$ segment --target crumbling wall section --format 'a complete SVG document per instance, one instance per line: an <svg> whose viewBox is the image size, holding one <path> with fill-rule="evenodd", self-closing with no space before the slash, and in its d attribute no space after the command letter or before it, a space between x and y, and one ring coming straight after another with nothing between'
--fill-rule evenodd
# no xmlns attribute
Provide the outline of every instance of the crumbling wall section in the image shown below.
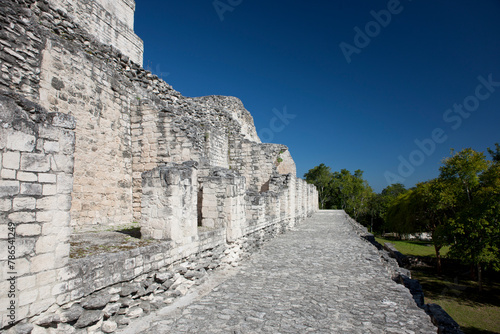
<svg viewBox="0 0 500 334"><path fill-rule="evenodd" d="M134 20L135 2L132 0L96 0L92 1L70 0L50 0L50 4L56 8L65 11L73 20L98 39L99 42L107 45L111 45L129 57L134 62L142 66L143 62L143 42L134 32Z"/></svg>
<svg viewBox="0 0 500 334"><path fill-rule="evenodd" d="M241 100L235 97L225 96L207 96L203 97L199 97L191 99L213 110L229 114L241 127L240 133L244 138L254 142L261 143L260 139L257 134L253 119L250 113L245 108Z"/></svg>
<svg viewBox="0 0 500 334"><path fill-rule="evenodd" d="M201 203L197 204L201 207L200 218L201 226L209 228L226 228L227 242L233 242L242 237L245 224L245 212L246 208L245 197L246 188L245 183L245 178L238 173L227 169L218 168L211 170L208 176L200 178L200 189L201 195L199 198Z"/></svg>
<svg viewBox="0 0 500 334"><path fill-rule="evenodd" d="M289 150L284 151L280 151L280 153L277 159L278 163L277 170L279 174L284 174L282 175L290 174L295 176L296 174L296 166L294 161L291 155Z"/></svg>
<svg viewBox="0 0 500 334"><path fill-rule="evenodd" d="M60 294L61 272L68 263L69 258L70 214L72 183L75 121L73 117L57 113L48 113L39 106L16 95L2 92L0 98L0 240L2 246L0 280L1 291L0 298L0 306L2 310L1 328L13 321L38 314L53 305Z"/></svg>
<svg viewBox="0 0 500 334"><path fill-rule="evenodd" d="M186 162L181 165L173 163L158 167L148 172L143 173L142 216L141 234L145 239L172 240L175 245L184 245L189 244L195 241L197 237L197 215L198 181L197 162Z"/></svg>
<svg viewBox="0 0 500 334"><path fill-rule="evenodd" d="M229 162L230 168L238 171L246 177L247 190L262 192L269 190L269 181L272 175L277 172L277 167L279 163L278 158L280 153L287 150L286 145L272 144L263 144L254 142L236 137L232 137L230 142L229 155Z"/></svg>
<svg viewBox="0 0 500 334"><path fill-rule="evenodd" d="M0 80L0 87L7 90L20 93L34 100L38 98L39 79L41 59L41 51L44 47L44 40L37 31L36 27L32 25L34 13L28 8L28 4L21 6L17 5L13 6L12 2L8 0L2 0L0 3L0 20L2 29L0 29L0 67L1 71Z"/></svg>

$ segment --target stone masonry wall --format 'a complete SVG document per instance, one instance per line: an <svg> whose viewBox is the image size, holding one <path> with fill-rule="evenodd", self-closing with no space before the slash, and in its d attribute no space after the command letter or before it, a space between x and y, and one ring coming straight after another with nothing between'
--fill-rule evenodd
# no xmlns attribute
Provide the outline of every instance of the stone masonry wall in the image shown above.
<svg viewBox="0 0 500 334"><path fill-rule="evenodd" d="M196 162L186 162L181 165L172 163L159 167L147 172L143 173L142 214L142 222L141 231L144 238L163 240L172 240L177 244L182 245L189 244L194 241L197 235L197 223L198 175Z"/></svg>
<svg viewBox="0 0 500 334"><path fill-rule="evenodd" d="M201 211L199 215L201 226L209 228L226 228L227 232L227 242L233 242L242 237L245 224L245 211L246 207L245 202L245 195L246 191L245 178L233 171L226 169L218 168L210 171L208 176L200 178L200 192L198 205Z"/></svg>
<svg viewBox="0 0 500 334"><path fill-rule="evenodd" d="M295 166L286 146L260 143L250 114L238 98L218 96L192 98L184 97L161 79L142 68L142 44L132 34L134 1L18 0L0 0L0 159L0 190L1 242L8 245L9 228L16 227L16 277L15 281L16 327L9 331L26 331L35 324L39 333L57 328L64 333L77 328L88 328L90 332L112 332L113 323L124 327L126 320L155 306L154 302L142 304L137 299L162 293L159 303L181 294L207 271L224 264L236 266L243 253L257 248L264 241L289 228L317 209L317 191L295 176ZM69 234L114 229L135 220L140 223L145 238L151 238L151 245L124 252L90 256L82 259L69 259ZM11 284L2 275L2 291L9 291ZM1 294L0 305L3 310L11 301ZM8 315L3 314L0 328L8 326ZM7 253L2 253L2 269L6 268Z"/></svg>
<svg viewBox="0 0 500 334"><path fill-rule="evenodd" d="M232 167L246 176L248 184L254 181L261 187L267 182L275 167L276 154L282 149L262 154L266 147L254 142L240 149L228 148L232 144L241 147L240 142L250 139L258 141L252 117L237 98L216 96L200 98L185 98L160 79L131 62L129 58L110 48L99 44L62 11L56 11L44 2L31 5L31 11L25 10L30 16L29 28L33 30L28 41L42 50L37 57L39 68L32 68L33 81L23 77L24 87L36 92L32 99L38 101L49 110L72 114L77 118L76 172L72 211L72 224L81 231L102 226L113 226L140 219L140 195L141 173L165 162L199 161L203 165L212 165L228 168L232 158L236 161ZM8 57L3 67L14 66L20 62ZM35 29L36 16L40 16L41 28ZM256 171L252 163L261 164L263 168Z"/></svg>
<svg viewBox="0 0 500 334"><path fill-rule="evenodd" d="M227 113L231 114L232 118L238 122L241 127L240 133L242 134L244 138L254 142L261 143L260 139L255 128L253 118L249 112L244 107L242 102L238 98L226 96L205 96L192 99L203 105L216 110L223 110Z"/></svg>
<svg viewBox="0 0 500 334"><path fill-rule="evenodd" d="M73 191L72 220L75 227L82 228L87 226L114 225L133 220L131 204L132 198L131 186L132 182L132 159L130 117L131 102L129 97L133 92L113 81L117 73L95 61L83 51L73 49L66 41L49 39L43 52L43 58L41 66L40 95L41 104L49 110L63 112L74 116L77 120L75 162L75 185Z"/></svg>
<svg viewBox="0 0 500 334"><path fill-rule="evenodd" d="M65 11L77 23L96 37L101 43L113 46L129 57L134 62L142 66L143 62L143 41L133 32L134 22L135 1L131 0L96 0L92 1L70 0L50 0L50 3L56 8Z"/></svg>
<svg viewBox="0 0 500 334"><path fill-rule="evenodd" d="M277 169L278 173L284 175L289 174L296 175L296 166L290 153L288 149L284 152L280 153L277 159L278 160L278 164Z"/></svg>
<svg viewBox="0 0 500 334"><path fill-rule="evenodd" d="M38 99L39 78L41 58L41 51L45 43L35 28L31 23L33 19L33 12L24 6L12 6L11 2L7 0L1 0L0 7L3 15L0 15L0 24L2 28L0 31L0 66L1 70L0 83L1 88L20 93L34 100Z"/></svg>
<svg viewBox="0 0 500 334"><path fill-rule="evenodd" d="M262 144L249 141L249 140L237 138L231 138L229 152L229 162L230 168L238 171L246 177L247 189L260 192L269 190L269 182L271 175L277 171L279 152L284 152L288 149L286 146L277 144Z"/></svg>
<svg viewBox="0 0 500 334"><path fill-rule="evenodd" d="M48 113L39 106L12 94L0 92L0 222L0 242L4 245L0 256L2 267L0 274L0 286L2 290L0 297L1 319L0 329L13 320L22 319L43 311L56 302L61 272L68 263L69 257L70 215L72 183L75 121L73 117L57 113ZM10 306L13 311L5 312Z"/></svg>

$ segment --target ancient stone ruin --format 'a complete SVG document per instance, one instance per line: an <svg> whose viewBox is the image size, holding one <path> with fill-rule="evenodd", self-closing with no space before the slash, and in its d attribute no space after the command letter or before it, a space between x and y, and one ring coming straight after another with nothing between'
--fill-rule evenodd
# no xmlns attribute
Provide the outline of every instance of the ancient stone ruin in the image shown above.
<svg viewBox="0 0 500 334"><path fill-rule="evenodd" d="M243 254L256 248L264 241L294 226L318 208L317 190L296 176L295 165L286 145L260 143L252 117L238 98L219 96L192 98L184 97L161 79L142 68L143 43L133 30L135 4L133 0L0 0L0 225L1 259L0 330L16 333L88 333L110 333L126 325L130 319L164 305L204 277L206 271L225 265L236 265Z"/></svg>

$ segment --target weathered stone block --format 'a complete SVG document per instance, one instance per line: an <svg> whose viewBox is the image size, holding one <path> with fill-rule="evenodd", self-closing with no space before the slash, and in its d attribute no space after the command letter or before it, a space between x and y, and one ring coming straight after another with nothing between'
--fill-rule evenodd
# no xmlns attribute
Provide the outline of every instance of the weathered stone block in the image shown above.
<svg viewBox="0 0 500 334"><path fill-rule="evenodd" d="M52 171L57 172L73 173L74 160L72 156L65 155L59 154L57 154L52 156L51 163L51 167Z"/></svg>
<svg viewBox="0 0 500 334"><path fill-rule="evenodd" d="M16 170L3 168L1 171L0 176L1 178L5 180L10 179L16 179L17 177L17 175Z"/></svg>
<svg viewBox="0 0 500 334"><path fill-rule="evenodd" d="M55 153L59 152L59 142L55 141L47 141L47 139L44 143L43 148L46 153Z"/></svg>
<svg viewBox="0 0 500 334"><path fill-rule="evenodd" d="M95 294L86 298L86 299L82 301L81 306L85 309L92 310L101 309L105 307L110 301L110 295L105 293L98 293L100 294Z"/></svg>
<svg viewBox="0 0 500 334"><path fill-rule="evenodd" d="M16 234L22 237L30 237L38 235L42 232L42 227L38 224L21 224L16 226Z"/></svg>
<svg viewBox="0 0 500 334"><path fill-rule="evenodd" d="M115 332L118 327L117 323L113 321L111 321L107 320L109 321L104 321L102 325L101 329L103 333L111 333Z"/></svg>
<svg viewBox="0 0 500 334"><path fill-rule="evenodd" d="M61 268L65 266L69 263L70 245L69 243L61 243L57 245L55 253L56 264L56 268Z"/></svg>
<svg viewBox="0 0 500 334"><path fill-rule="evenodd" d="M13 209L17 211L30 210L34 210L36 206L36 199L31 197L15 197L13 201Z"/></svg>
<svg viewBox="0 0 500 334"><path fill-rule="evenodd" d="M19 171L17 174L17 178L19 181L30 182L37 182L38 180L37 174L33 173Z"/></svg>
<svg viewBox="0 0 500 334"><path fill-rule="evenodd" d="M22 153L21 156L21 170L25 171L38 172L48 172L50 169L50 156L44 154L32 153Z"/></svg>
<svg viewBox="0 0 500 334"><path fill-rule="evenodd" d="M6 149L5 148L7 144L7 138L9 133L10 132L3 128L0 128L0 150Z"/></svg>
<svg viewBox="0 0 500 334"><path fill-rule="evenodd" d="M29 306L29 310L30 314L37 314L48 309L48 308L56 302L56 299L50 295L48 295L45 297L35 302Z"/></svg>
<svg viewBox="0 0 500 334"><path fill-rule="evenodd" d="M79 304L73 304L67 311L63 311L60 315L60 318L62 322L66 323L75 321L83 314L84 310Z"/></svg>
<svg viewBox="0 0 500 334"><path fill-rule="evenodd" d="M42 193L42 195L47 196L56 195L57 193L57 185L53 184L43 184Z"/></svg>
<svg viewBox="0 0 500 334"><path fill-rule="evenodd" d="M25 275L29 273L30 273L30 262L25 258L19 258L17 259L16 260L16 269L19 276Z"/></svg>
<svg viewBox="0 0 500 334"><path fill-rule="evenodd" d="M20 190L20 185L19 181L1 180L0 181L0 198L13 196L18 194Z"/></svg>
<svg viewBox="0 0 500 334"><path fill-rule="evenodd" d="M31 152L34 150L36 143L36 139L33 135L27 134L20 132L16 131L7 136L7 143L6 147L12 151Z"/></svg>
<svg viewBox="0 0 500 334"><path fill-rule="evenodd" d="M57 279L57 271L55 270L51 270L39 273L35 276L37 285L42 286L46 286L54 283Z"/></svg>
<svg viewBox="0 0 500 334"><path fill-rule="evenodd" d="M46 126L43 126L39 127L39 137L44 139L48 139L54 141L59 141L61 132L60 129L54 128L56 127Z"/></svg>
<svg viewBox="0 0 500 334"><path fill-rule="evenodd" d="M101 320L104 314L102 311L98 310L85 310L79 318L75 325L76 328L82 328L87 327L98 322L100 320Z"/></svg>
<svg viewBox="0 0 500 334"><path fill-rule="evenodd" d="M6 198L4 199L0 199L0 211L10 211L12 207L12 200L10 198Z"/></svg>
<svg viewBox="0 0 500 334"><path fill-rule="evenodd" d="M47 115L50 120L51 120L51 124L54 126L61 128L68 129L75 129L76 127L76 121L74 117L70 115L61 113L51 113Z"/></svg>
<svg viewBox="0 0 500 334"><path fill-rule="evenodd" d="M68 288L68 282L62 282L55 284L52 289L51 293L56 296L59 295L66 293L69 289Z"/></svg>
<svg viewBox="0 0 500 334"><path fill-rule="evenodd" d="M33 183L21 183L20 192L20 194L25 195L34 195L34 196L38 195L42 195L42 186L41 184Z"/></svg>
<svg viewBox="0 0 500 334"><path fill-rule="evenodd" d="M32 275L30 276L26 276L18 278L17 287L20 290L18 291L23 291L32 289L36 287L36 276Z"/></svg>
<svg viewBox="0 0 500 334"><path fill-rule="evenodd" d="M56 183L57 179L57 178L56 174L39 173L38 176L38 182L41 183Z"/></svg>
<svg viewBox="0 0 500 334"><path fill-rule="evenodd" d="M9 220L10 220L15 223L25 223L34 222L35 220L35 213L33 212L14 212L8 215Z"/></svg>
<svg viewBox="0 0 500 334"><path fill-rule="evenodd" d="M57 177L57 192L61 194L69 194L72 192L73 186L73 179L72 175L64 174L58 174Z"/></svg>

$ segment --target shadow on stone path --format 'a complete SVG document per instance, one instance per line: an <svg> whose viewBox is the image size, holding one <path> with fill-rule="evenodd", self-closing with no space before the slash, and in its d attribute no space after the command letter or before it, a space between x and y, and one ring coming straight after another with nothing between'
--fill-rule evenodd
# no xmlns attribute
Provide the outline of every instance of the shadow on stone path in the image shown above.
<svg viewBox="0 0 500 334"><path fill-rule="evenodd" d="M423 310L417 307L407 289L391 280L376 248L362 239L354 232L343 211L321 211L298 226L297 230L288 232L268 242L238 269L216 274L202 290L187 296L175 305L158 311L140 321L134 322L120 333L398 333L436 333L437 330Z"/></svg>

